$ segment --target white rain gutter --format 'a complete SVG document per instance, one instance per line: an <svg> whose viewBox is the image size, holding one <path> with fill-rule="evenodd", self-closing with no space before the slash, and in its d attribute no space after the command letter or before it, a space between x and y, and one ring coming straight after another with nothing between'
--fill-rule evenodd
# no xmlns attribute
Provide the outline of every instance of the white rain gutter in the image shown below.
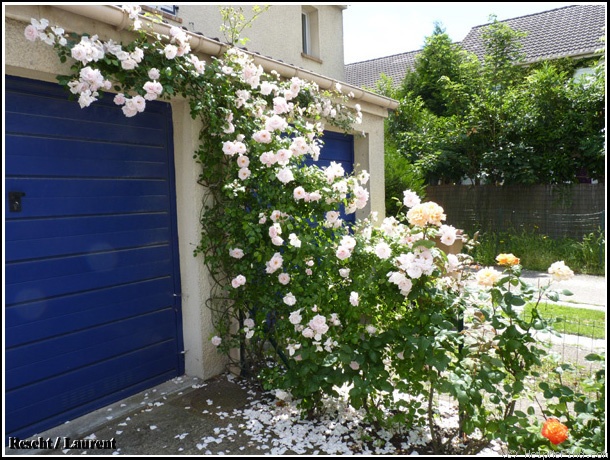
<svg viewBox="0 0 610 460"><path fill-rule="evenodd" d="M267 72L274 70L278 72L282 77L289 78L295 77L314 82L322 89L330 89L340 82L343 94L353 93L355 100L365 102L386 109L393 110L398 107L398 102L393 99L366 91L359 88L292 65L286 64L265 56L242 50L251 56L256 64L260 64ZM115 27L118 31L126 29L133 23L128 14L119 7L108 5L50 5L50 7L58 9ZM228 45L191 32L185 31L190 37L190 46L193 51L213 56L219 56L227 49ZM161 34L169 35L170 25L164 23L160 24L151 21L145 18L141 18L144 22L148 22L152 26L154 31ZM29 17L24 20L29 21Z"/></svg>

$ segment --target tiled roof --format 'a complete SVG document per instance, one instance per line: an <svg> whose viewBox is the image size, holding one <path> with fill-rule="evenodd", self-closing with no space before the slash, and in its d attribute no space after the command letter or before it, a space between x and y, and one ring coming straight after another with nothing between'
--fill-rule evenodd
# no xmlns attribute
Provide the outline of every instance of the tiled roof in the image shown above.
<svg viewBox="0 0 610 460"><path fill-rule="evenodd" d="M563 57L591 56L601 46L600 37L605 36L606 16L606 4L597 5L575 5L510 19L501 22L505 23L515 30L527 32L527 36L521 40L526 62ZM345 65L346 82L356 86L373 88L382 72L393 79L395 85L400 84L408 70L413 69L418 50ZM463 48L482 58L484 51L480 33L488 24L473 27L461 43Z"/></svg>
<svg viewBox="0 0 610 460"><path fill-rule="evenodd" d="M392 78L394 86L398 86L404 78L407 69L413 69L415 62L415 57L421 50L398 54L345 65L345 80L346 82L358 87L374 88L382 73Z"/></svg>
<svg viewBox="0 0 610 460"><path fill-rule="evenodd" d="M605 19L606 5L577 5L560 8L544 12L501 21L517 31L527 32L527 36L521 40L526 58L526 62L551 59L562 57L573 57L591 54L602 45L600 38L605 35ZM484 54L484 50L481 38L481 33L488 24L473 27L461 43L464 48L482 58Z"/></svg>

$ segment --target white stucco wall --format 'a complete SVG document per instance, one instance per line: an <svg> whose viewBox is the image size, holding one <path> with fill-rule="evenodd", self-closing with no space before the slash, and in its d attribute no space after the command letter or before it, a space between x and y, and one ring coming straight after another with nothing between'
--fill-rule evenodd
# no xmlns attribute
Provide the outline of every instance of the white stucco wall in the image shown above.
<svg viewBox="0 0 610 460"><path fill-rule="evenodd" d="M210 279L201 257L193 257L193 250L199 241L200 233L199 219L204 190L197 182L200 165L196 164L193 155L198 142L199 123L191 119L188 104L178 98L171 101L173 118L178 236L182 290L182 308L186 371L188 375L209 378L225 370L226 360L208 340L214 333L210 313L204 305L210 291ZM102 40L128 41L131 33L51 6L10 5L5 8L5 57L5 74L51 82L56 82L57 74L70 74L69 63L61 64L53 48L40 42L30 43L24 36L24 29L32 17L39 19L46 18L51 24L64 27L66 31L81 33L86 32L98 34ZM383 121L387 113L386 109L371 103L360 101L363 112L363 122L355 132L355 156L356 170L367 169L371 175L369 189L371 198L368 208L359 212L358 217L366 217L372 209L384 215L383 144ZM209 60L211 56L199 55L203 59Z"/></svg>

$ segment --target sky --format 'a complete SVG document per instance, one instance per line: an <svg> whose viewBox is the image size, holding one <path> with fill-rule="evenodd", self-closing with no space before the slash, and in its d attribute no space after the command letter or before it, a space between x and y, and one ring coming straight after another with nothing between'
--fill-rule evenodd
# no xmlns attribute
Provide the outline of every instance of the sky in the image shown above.
<svg viewBox="0 0 610 460"><path fill-rule="evenodd" d="M343 11L345 63L357 62L421 49L424 44L424 39L432 34L435 22L439 22L453 41L460 41L465 37L472 27L488 23L491 14L495 14L499 21L576 4L568 2L523 2L509 3L505 2L495 3L431 3L401 2L399 3L360 3L348 4L347 9Z"/></svg>

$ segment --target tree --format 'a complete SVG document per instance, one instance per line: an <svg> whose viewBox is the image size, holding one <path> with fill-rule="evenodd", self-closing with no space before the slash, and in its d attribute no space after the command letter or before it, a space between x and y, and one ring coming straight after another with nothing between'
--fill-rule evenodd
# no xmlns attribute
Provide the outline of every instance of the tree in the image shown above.
<svg viewBox="0 0 610 460"><path fill-rule="evenodd" d="M482 33L485 49L485 58L480 62L451 42L438 24L417 60L414 70L406 76L400 91L400 106L389 119L389 135L400 153L414 163L430 183L460 183L465 178L476 184L556 184L577 182L585 176L604 181L605 76L601 66L591 75L577 81L572 78L574 62L563 60L524 67L520 41L524 35L495 20Z"/></svg>
<svg viewBox="0 0 610 460"><path fill-rule="evenodd" d="M449 79L454 82L465 83L475 77L477 64L475 56L465 51L458 45L453 43L439 23L435 23L435 27L431 36L426 37L424 48L416 57L414 71L407 74L403 82L400 96L412 95L421 97L425 107L437 116L445 116L456 112L459 108L459 104L456 105L446 93L443 79Z"/></svg>

